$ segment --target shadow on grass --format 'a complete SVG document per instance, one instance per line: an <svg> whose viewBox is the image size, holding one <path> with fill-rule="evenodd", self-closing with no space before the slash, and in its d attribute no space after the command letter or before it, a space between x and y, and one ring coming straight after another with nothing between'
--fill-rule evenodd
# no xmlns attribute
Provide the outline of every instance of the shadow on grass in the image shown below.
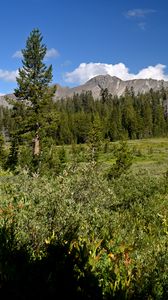
<svg viewBox="0 0 168 300"><path fill-rule="evenodd" d="M49 245L46 252L46 256L41 259L32 260L26 248L17 249L12 229L0 228L0 299L25 300L34 299L38 299L42 300L47 299L58 299L62 300L66 299L81 300L106 300L115 299L120 300L129 299L168 299L168 284L167 279L162 285L162 295L158 298L153 293L153 284L156 281L155 274L148 274L149 281L146 281L145 278L139 278L140 282L135 283L134 290L130 294L123 287L119 287L115 294L115 296L109 293L103 296L103 292L99 286L98 280L94 275L90 269L85 267L90 253L81 258L76 257L76 253L69 254L69 245L62 245L58 243L54 245ZM115 274L111 274L112 278Z"/></svg>
<svg viewBox="0 0 168 300"><path fill-rule="evenodd" d="M84 300L85 299L91 299L95 300L102 299L102 294L97 281L91 272L87 270L83 279L78 279L74 266L74 261L77 259L72 256L68 255L66 246L58 245L49 245L46 256L39 260L31 260L28 253L25 249L17 249L14 240L13 235L11 230L7 230L3 228L0 232L0 299L16 299L20 300L35 299L78 299Z"/></svg>

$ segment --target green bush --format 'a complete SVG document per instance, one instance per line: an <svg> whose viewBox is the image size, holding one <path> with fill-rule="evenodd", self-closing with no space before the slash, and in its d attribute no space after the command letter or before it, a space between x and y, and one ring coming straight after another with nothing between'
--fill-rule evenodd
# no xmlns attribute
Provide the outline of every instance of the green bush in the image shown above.
<svg viewBox="0 0 168 300"><path fill-rule="evenodd" d="M1 171L0 176L0 237L1 245L0 256L2 292L13 291L19 298L22 292L29 299L34 296L49 297L62 293L62 300L72 295L74 299L166 299L168 284L167 272L168 267L167 246L168 222L167 181L166 177L153 176L146 171L124 173L112 181L108 181L100 170L97 163L93 162L80 165L73 165L65 168L59 176L53 176L34 174L30 176L28 171L23 169L21 173L14 176L12 173Z"/></svg>
<svg viewBox="0 0 168 300"><path fill-rule="evenodd" d="M114 154L116 161L112 166L108 172L107 176L108 180L111 180L119 177L129 169L132 164L133 155L128 146L126 142L121 141L118 147L115 148Z"/></svg>

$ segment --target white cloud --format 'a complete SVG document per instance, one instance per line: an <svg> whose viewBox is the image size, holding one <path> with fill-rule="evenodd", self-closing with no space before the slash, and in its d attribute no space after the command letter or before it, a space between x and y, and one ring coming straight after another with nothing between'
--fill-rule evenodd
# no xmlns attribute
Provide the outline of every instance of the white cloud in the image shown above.
<svg viewBox="0 0 168 300"><path fill-rule="evenodd" d="M19 50L15 52L12 56L14 58L22 58L23 57L22 52L23 51Z"/></svg>
<svg viewBox="0 0 168 300"><path fill-rule="evenodd" d="M12 71L4 70L0 69L0 80L3 80L9 82L15 82L16 80L17 75L18 77L18 70L14 71Z"/></svg>
<svg viewBox="0 0 168 300"><path fill-rule="evenodd" d="M48 49L45 56L45 59L57 57L60 55L57 49L53 48L49 49Z"/></svg>
<svg viewBox="0 0 168 300"><path fill-rule="evenodd" d="M67 72L65 75L65 81L71 83L77 83L82 84L84 83L93 77L99 75L104 75L108 74L109 75L118 77L123 80L140 79L145 79L150 78L160 80L168 80L168 75L166 75L164 71L165 71L166 66L161 64L158 64L154 66L149 66L141 70L136 74L130 73L128 68L126 67L124 63L120 63L112 65L113 64L95 63L91 63L93 62L89 63L81 63L75 70L71 72Z"/></svg>
<svg viewBox="0 0 168 300"><path fill-rule="evenodd" d="M145 30L146 28L146 22L141 22L139 23L138 24L138 25L141 30Z"/></svg>
<svg viewBox="0 0 168 300"><path fill-rule="evenodd" d="M168 81L168 77L167 73L166 75L164 71L166 67L167 66L160 64L158 64L154 66L148 66L148 67L141 70L139 72L136 76L135 74L135 78L142 79L146 78L150 78L160 80L164 80Z"/></svg>
<svg viewBox="0 0 168 300"><path fill-rule="evenodd" d="M133 10L128 10L125 14L126 17L131 18L143 18L147 16L145 15L148 15L152 13L153 13L157 12L153 9L131 9Z"/></svg>
<svg viewBox="0 0 168 300"><path fill-rule="evenodd" d="M144 31L145 31L146 27L146 23L147 17L151 14L156 13L156 10L152 9L143 9L140 8L136 9L128 10L128 11L124 13L125 17L132 20L135 20L135 22L139 22L137 24L140 29Z"/></svg>

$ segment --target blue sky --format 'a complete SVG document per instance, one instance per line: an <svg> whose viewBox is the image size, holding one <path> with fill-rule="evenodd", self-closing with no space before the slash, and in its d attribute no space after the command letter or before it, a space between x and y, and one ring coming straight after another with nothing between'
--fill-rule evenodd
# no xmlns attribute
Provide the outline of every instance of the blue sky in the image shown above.
<svg viewBox="0 0 168 300"><path fill-rule="evenodd" d="M59 1L55 0L1 0L0 35L1 40L0 53L0 94L11 93L16 86L17 69L22 66L20 55L20 50L24 49L27 38L33 28L39 28L43 36L43 41L46 45L48 49L46 60L46 64L53 64L53 83L58 83L64 86L74 86L83 83L92 77L101 74L108 74L117 76L124 80L135 78L151 78L168 80L168 39L167 35L168 21L168 0L162 0L149 1L143 0L116 0L63 0Z"/></svg>

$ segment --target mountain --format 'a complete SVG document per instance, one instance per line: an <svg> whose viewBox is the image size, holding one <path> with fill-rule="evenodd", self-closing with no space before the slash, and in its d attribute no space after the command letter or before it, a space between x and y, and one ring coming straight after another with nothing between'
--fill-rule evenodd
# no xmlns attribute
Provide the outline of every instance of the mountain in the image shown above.
<svg viewBox="0 0 168 300"><path fill-rule="evenodd" d="M154 90L159 90L163 86L168 89L168 81L149 79L137 79L124 81L114 76L113 77L109 75L100 75L95 77L94 77L88 81L84 84L76 87L70 88L63 88L59 86L57 91L56 92L55 99L60 98L71 97L75 93L79 93L88 91L92 91L92 94L94 98L99 98L101 89L103 89L107 88L109 92L110 93L114 95L120 96L124 94L126 87L130 89L132 87L134 90L135 94L148 92L151 88Z"/></svg>
<svg viewBox="0 0 168 300"><path fill-rule="evenodd" d="M113 95L115 95L120 96L124 94L126 88L131 88L131 86L134 90L135 94L148 92L150 89L157 90L161 89L161 86L168 90L168 81L149 79L137 79L124 81L114 76L113 77L109 75L99 75L94 77L85 83L85 84L77 86L72 88L68 87L63 87L57 84L56 83L57 89L54 98L55 101L60 98L71 97L76 93L80 94L80 93L88 91L91 91L94 98L100 98L100 94L101 90L107 88L109 92ZM0 99L0 105L7 106L9 106L5 99L5 96L1 96ZM9 94L11 95L6 95L10 98L15 98L13 94Z"/></svg>

